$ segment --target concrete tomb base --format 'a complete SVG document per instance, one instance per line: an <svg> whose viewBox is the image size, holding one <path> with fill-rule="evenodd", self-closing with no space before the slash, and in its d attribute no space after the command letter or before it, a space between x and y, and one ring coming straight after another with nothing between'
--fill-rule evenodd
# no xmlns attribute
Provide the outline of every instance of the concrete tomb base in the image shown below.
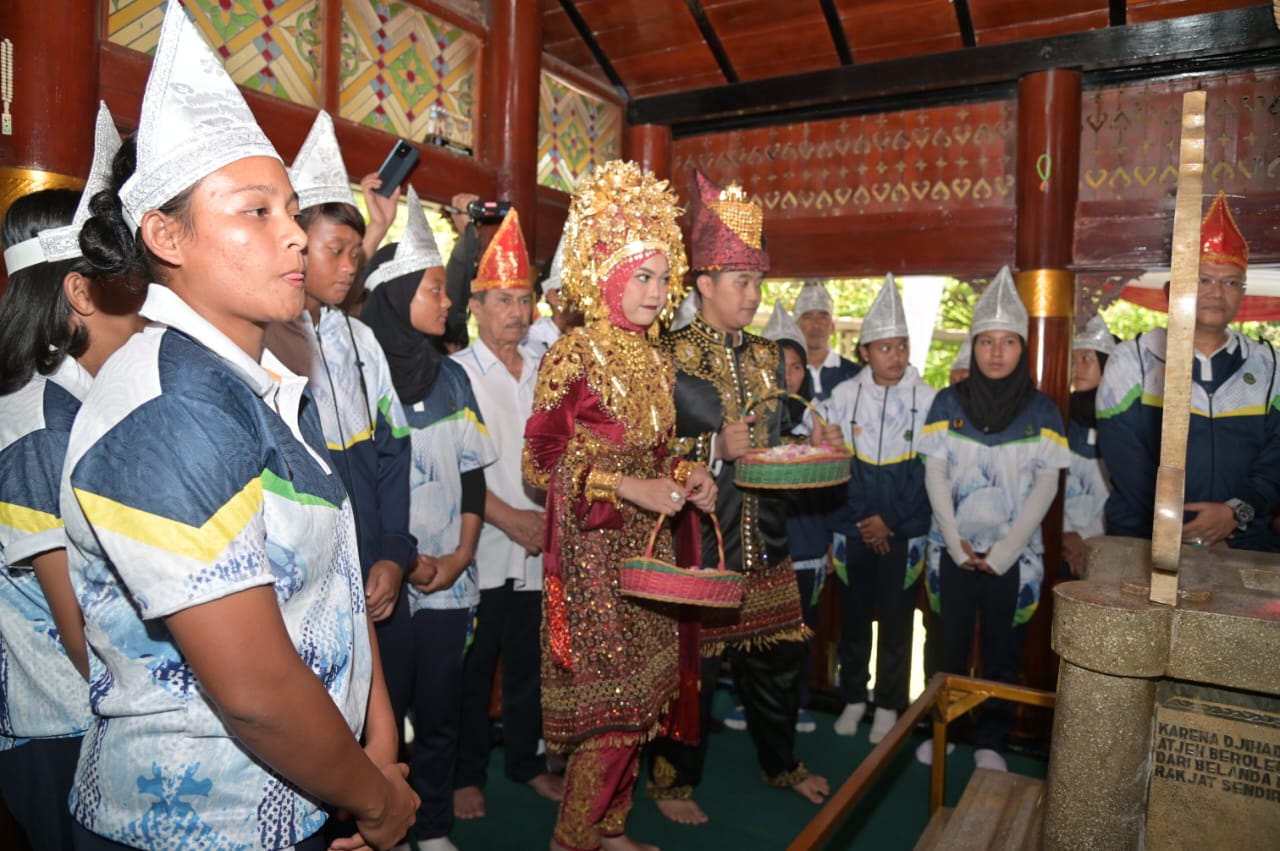
<svg viewBox="0 0 1280 851"><path fill-rule="evenodd" d="M1280 847L1280 556L1215 549L1185 548L1179 578L1179 603L1173 608L1149 603L1150 541L1125 538L1099 538L1088 541L1085 579L1057 585L1052 640L1061 662L1042 845L1047 849L1247 849Z"/></svg>

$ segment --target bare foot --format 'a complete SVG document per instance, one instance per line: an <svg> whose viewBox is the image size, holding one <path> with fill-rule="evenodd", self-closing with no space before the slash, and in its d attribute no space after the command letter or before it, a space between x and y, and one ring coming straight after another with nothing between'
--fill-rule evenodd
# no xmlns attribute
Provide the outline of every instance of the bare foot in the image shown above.
<svg viewBox="0 0 1280 851"><path fill-rule="evenodd" d="M823 803L830 792L828 781L823 777L811 774L806 778L795 784L791 788L812 803L819 804Z"/></svg>
<svg viewBox="0 0 1280 851"><path fill-rule="evenodd" d="M468 820L482 818L486 815L486 805L484 793L478 786L468 786L454 790L453 797L455 818Z"/></svg>
<svg viewBox="0 0 1280 851"><path fill-rule="evenodd" d="M603 851L659 851L657 846L639 842L624 834L613 837L601 837L601 844Z"/></svg>
<svg viewBox="0 0 1280 851"><path fill-rule="evenodd" d="M564 783L563 778L557 775L544 772L531 779L527 784L539 795L550 800L558 802L562 800Z"/></svg>
<svg viewBox="0 0 1280 851"><path fill-rule="evenodd" d="M676 823L692 825L704 824L709 821L709 817L693 799L656 799L655 804L663 815Z"/></svg>

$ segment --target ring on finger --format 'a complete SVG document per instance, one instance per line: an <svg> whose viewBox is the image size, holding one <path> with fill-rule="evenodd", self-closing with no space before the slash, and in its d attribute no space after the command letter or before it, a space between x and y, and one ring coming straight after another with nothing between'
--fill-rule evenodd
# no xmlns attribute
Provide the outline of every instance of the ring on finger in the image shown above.
<svg viewBox="0 0 1280 851"><path fill-rule="evenodd" d="M673 503L678 504L682 501L683 497L682 494L677 491L672 491L670 494L670 498Z"/></svg>

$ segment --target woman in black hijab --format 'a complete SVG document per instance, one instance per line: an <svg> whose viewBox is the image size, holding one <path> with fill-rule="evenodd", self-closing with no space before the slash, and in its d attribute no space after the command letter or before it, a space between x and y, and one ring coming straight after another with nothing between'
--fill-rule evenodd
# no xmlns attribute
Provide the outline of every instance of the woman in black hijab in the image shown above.
<svg viewBox="0 0 1280 851"><path fill-rule="evenodd" d="M1000 682L1017 683L1024 625L1035 611L1044 574L1044 549L1039 527L1056 493L1060 469L1068 467L1069 455L1061 414L1049 397L1036 390L1028 368L1027 315L1006 268L995 279L975 308L970 376L935 396L918 450L926 459L926 487L933 514L926 582L932 608L939 613L942 627L942 670L966 674L976 621L980 613L982 677ZM1012 705L999 701L987 702L972 737L977 767L1006 771L1001 751L1013 720ZM916 752L921 761L932 761L930 742Z"/></svg>
<svg viewBox="0 0 1280 851"><path fill-rule="evenodd" d="M418 542L418 556L408 576L414 663L412 706L416 733L410 760L410 782L422 801L415 825L415 835L422 848L452 848L447 838L453 824L453 783L461 709L463 660L470 624L480 597L474 555L483 521L486 491L483 467L496 461L497 452L484 423L465 370L440 353L432 339L444 333L450 304L442 265L416 268L385 281L372 290L361 314L386 354L393 383L409 424L412 453L410 488L410 530ZM370 278L384 264L395 262L397 270L416 266L399 246L381 248L370 262Z"/></svg>

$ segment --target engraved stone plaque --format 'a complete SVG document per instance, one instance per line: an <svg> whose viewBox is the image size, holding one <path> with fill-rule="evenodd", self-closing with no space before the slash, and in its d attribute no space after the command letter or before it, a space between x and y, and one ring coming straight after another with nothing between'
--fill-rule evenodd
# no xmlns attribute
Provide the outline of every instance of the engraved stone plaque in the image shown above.
<svg viewBox="0 0 1280 851"><path fill-rule="evenodd" d="M1280 698L1165 680L1157 688L1152 744L1145 848L1149 849L1274 848L1280 833Z"/></svg>

